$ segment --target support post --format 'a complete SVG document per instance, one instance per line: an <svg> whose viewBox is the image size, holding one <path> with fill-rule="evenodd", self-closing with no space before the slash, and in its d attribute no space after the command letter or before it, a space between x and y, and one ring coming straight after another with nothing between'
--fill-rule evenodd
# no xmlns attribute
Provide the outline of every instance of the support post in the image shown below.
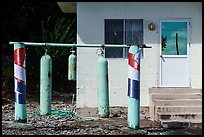
<svg viewBox="0 0 204 137"><path fill-rule="evenodd" d="M140 50L139 46L132 46L129 48L128 57L128 127L134 129L138 129L140 126Z"/></svg>
<svg viewBox="0 0 204 137"><path fill-rule="evenodd" d="M14 83L15 101L15 121L21 123L25 123L27 122L26 109L26 49L24 44L17 42L15 43L14 44Z"/></svg>

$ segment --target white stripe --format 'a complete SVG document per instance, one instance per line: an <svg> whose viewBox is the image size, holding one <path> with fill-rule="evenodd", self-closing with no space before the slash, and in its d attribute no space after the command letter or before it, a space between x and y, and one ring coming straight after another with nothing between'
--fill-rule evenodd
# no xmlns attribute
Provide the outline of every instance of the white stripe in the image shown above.
<svg viewBox="0 0 204 137"><path fill-rule="evenodd" d="M140 60L141 56L140 58L141 54L141 49L140 49L134 54L133 59L135 60L139 63L137 64L140 64Z"/></svg>
<svg viewBox="0 0 204 137"><path fill-rule="evenodd" d="M20 104L18 103L20 103L19 100L19 94L21 93L17 92L15 93L17 93L16 96L16 101L15 99L16 103Z"/></svg>
<svg viewBox="0 0 204 137"><path fill-rule="evenodd" d="M26 68L26 55L25 53L24 64L23 62L23 67Z"/></svg>
<svg viewBox="0 0 204 137"><path fill-rule="evenodd" d="M19 104L18 100L19 100L18 92L16 92L16 96L15 94L16 98L15 102L16 100L16 104L17 102Z"/></svg>
<svg viewBox="0 0 204 137"><path fill-rule="evenodd" d="M18 92L17 89L17 80L15 78L14 83L14 92Z"/></svg>
<svg viewBox="0 0 204 137"><path fill-rule="evenodd" d="M18 83L17 85L18 81L16 80L14 80L14 86L15 84L14 91L15 92L21 94L23 93L20 93L18 90L17 92Z"/></svg>
<svg viewBox="0 0 204 137"><path fill-rule="evenodd" d="M14 77L15 77L25 82L26 85L26 73L24 68L19 66L15 64L14 65Z"/></svg>
<svg viewBox="0 0 204 137"><path fill-rule="evenodd" d="M140 81L140 72L137 70L128 65L128 78L135 80Z"/></svg>
<svg viewBox="0 0 204 137"><path fill-rule="evenodd" d="M24 94L18 91L14 91L18 94Z"/></svg>

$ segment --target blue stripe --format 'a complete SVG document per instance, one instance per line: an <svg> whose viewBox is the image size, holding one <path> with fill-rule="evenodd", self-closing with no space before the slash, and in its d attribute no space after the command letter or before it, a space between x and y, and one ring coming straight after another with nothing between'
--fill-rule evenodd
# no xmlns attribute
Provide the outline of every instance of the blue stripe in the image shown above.
<svg viewBox="0 0 204 137"><path fill-rule="evenodd" d="M26 85L23 83L16 80L14 81L18 84L17 85L15 93L15 102L17 102L19 104L26 104Z"/></svg>
<svg viewBox="0 0 204 137"><path fill-rule="evenodd" d="M24 94L15 93L15 102L19 104L26 104L26 95Z"/></svg>
<svg viewBox="0 0 204 137"><path fill-rule="evenodd" d="M140 81L135 80L128 78L128 96L132 98L139 99L140 99Z"/></svg>
<svg viewBox="0 0 204 137"><path fill-rule="evenodd" d="M17 84L17 86L16 90L21 93L24 94L26 93L26 85L23 83L16 80Z"/></svg>

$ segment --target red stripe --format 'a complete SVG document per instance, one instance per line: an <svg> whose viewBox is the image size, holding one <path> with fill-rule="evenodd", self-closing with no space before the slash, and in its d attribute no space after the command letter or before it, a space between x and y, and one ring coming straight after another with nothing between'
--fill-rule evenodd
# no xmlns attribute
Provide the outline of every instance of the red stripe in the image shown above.
<svg viewBox="0 0 204 137"><path fill-rule="evenodd" d="M128 52L128 64L132 67L140 72L140 65L137 61L133 59L134 55L134 54Z"/></svg>
<svg viewBox="0 0 204 137"><path fill-rule="evenodd" d="M24 81L18 78L14 77L18 82L25 83Z"/></svg>
<svg viewBox="0 0 204 137"><path fill-rule="evenodd" d="M24 48L19 48L15 50L14 53L14 63L24 68L23 64L24 66L24 64L26 49Z"/></svg>

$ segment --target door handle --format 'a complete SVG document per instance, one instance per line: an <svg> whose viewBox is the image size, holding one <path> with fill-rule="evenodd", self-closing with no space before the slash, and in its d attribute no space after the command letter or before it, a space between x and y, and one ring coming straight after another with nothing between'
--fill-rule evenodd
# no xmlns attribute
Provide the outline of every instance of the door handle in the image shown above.
<svg viewBox="0 0 204 137"><path fill-rule="evenodd" d="M160 55L161 59L165 62L165 60L163 56L164 55Z"/></svg>

